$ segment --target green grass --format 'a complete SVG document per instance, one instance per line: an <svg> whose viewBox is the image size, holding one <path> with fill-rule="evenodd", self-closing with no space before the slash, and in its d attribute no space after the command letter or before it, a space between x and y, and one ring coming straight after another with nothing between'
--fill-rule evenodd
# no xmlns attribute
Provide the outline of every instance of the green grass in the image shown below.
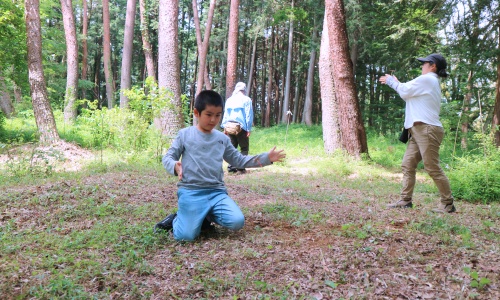
<svg viewBox="0 0 500 300"><path fill-rule="evenodd" d="M414 290L442 284L438 279L450 273L459 287L466 286L473 291L469 295L458 289L444 290L435 297L466 297L476 293L485 298L495 298L494 290L488 287L499 285L493 271L472 266L470 257L480 257L486 261L498 256L500 206L498 202L474 204L457 201L458 214L439 216L427 213L438 201L437 189L427 175L420 171L415 193L416 208L410 210L387 210L384 205L398 197L401 182L399 166L405 146L392 137L369 133L370 160L354 160L340 151L330 156L323 153L321 126L290 125L256 129L251 136L250 151L253 155L275 147L287 151L287 160L262 169L252 170L244 176L224 174L230 194L240 205L246 216L245 230L235 233L219 228L213 236L203 236L194 243L176 243L169 233L153 234L153 225L177 209L175 178L163 170L157 154L152 149L122 151L113 147L101 150L90 147L93 156L79 172L40 172L29 168L27 163L18 165L19 172L13 173L4 165L0 170L0 296L22 299L98 299L114 297L145 299L153 297L185 299L213 298L290 299L307 299L318 291L327 299L338 299L350 294L376 299L377 282L386 282L391 288L384 291L389 299L399 296L390 291L419 284ZM17 143L29 142L30 126L23 128L22 119L6 120L7 136ZM81 145L90 145L88 135L66 126L65 132ZM418 279L402 280L410 268ZM438 266L449 256L446 274ZM360 291L360 278L365 289Z"/></svg>

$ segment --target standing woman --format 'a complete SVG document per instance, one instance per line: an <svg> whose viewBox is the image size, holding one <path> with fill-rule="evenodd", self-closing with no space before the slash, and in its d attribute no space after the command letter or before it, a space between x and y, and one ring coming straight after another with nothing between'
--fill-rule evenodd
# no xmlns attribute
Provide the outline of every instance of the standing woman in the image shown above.
<svg viewBox="0 0 500 300"><path fill-rule="evenodd" d="M232 144L235 148L240 147L241 154L248 155L249 151L249 136L250 136L253 123L254 113L253 115L252 99L246 96L246 85L242 82L238 82L235 87L231 97L227 99L221 126L224 130L224 133L229 136ZM227 170L230 172L246 173L246 169L237 169L229 165Z"/></svg>
<svg viewBox="0 0 500 300"><path fill-rule="evenodd" d="M422 63L422 75L406 83L400 83L396 77L387 74L378 80L395 90L406 103L404 128L408 129L411 136L402 162L403 184L400 200L387 206L391 208L413 208L412 197L416 180L416 170L418 163L422 160L424 164L424 168L433 180L437 187L441 197L439 206L432 211L440 213L452 213L456 211L449 181L440 166L439 155L439 149L444 136L444 130L439 118L441 99L441 91L439 77L447 77L446 69L447 65L445 58L439 54L432 54L424 58L417 58Z"/></svg>

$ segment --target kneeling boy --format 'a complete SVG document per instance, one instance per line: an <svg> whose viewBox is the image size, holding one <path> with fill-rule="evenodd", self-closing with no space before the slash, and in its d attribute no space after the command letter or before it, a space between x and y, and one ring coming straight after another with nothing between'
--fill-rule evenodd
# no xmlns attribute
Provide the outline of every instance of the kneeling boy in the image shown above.
<svg viewBox="0 0 500 300"><path fill-rule="evenodd" d="M238 169L261 167L280 161L286 156L283 150L276 151L276 146L268 152L253 156L243 156L234 147L227 136L214 128L220 121L223 110L223 100L217 92L208 90L200 93L195 100L194 114L198 119L198 124L181 130L162 160L164 167L169 173L178 176L178 212L168 216L155 227L168 230L173 228L174 238L179 241L192 241L199 235L205 218L222 226L234 230L240 230L244 224L244 216L237 204L228 196L223 179L223 171L222 164L224 160Z"/></svg>

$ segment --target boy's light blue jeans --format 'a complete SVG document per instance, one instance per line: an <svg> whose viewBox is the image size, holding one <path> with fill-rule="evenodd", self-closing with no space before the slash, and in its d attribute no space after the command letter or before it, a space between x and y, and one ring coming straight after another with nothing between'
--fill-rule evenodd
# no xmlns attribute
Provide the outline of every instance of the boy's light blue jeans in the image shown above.
<svg viewBox="0 0 500 300"><path fill-rule="evenodd" d="M192 190L180 188L177 193L178 195L178 208L177 215L173 222L173 232L175 240L180 241L193 241L200 233L202 224L206 216L213 222L232 230L238 230L242 228L244 224L244 216L237 204L230 198L225 190L206 189Z"/></svg>

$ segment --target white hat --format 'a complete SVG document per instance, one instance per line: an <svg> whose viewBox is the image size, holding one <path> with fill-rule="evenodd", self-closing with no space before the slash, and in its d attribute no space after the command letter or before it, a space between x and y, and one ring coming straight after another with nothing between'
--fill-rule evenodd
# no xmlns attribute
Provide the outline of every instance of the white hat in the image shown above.
<svg viewBox="0 0 500 300"><path fill-rule="evenodd" d="M246 86L245 83L241 82L238 82L235 87L233 92L232 95L234 95L241 91L245 91L246 90Z"/></svg>

